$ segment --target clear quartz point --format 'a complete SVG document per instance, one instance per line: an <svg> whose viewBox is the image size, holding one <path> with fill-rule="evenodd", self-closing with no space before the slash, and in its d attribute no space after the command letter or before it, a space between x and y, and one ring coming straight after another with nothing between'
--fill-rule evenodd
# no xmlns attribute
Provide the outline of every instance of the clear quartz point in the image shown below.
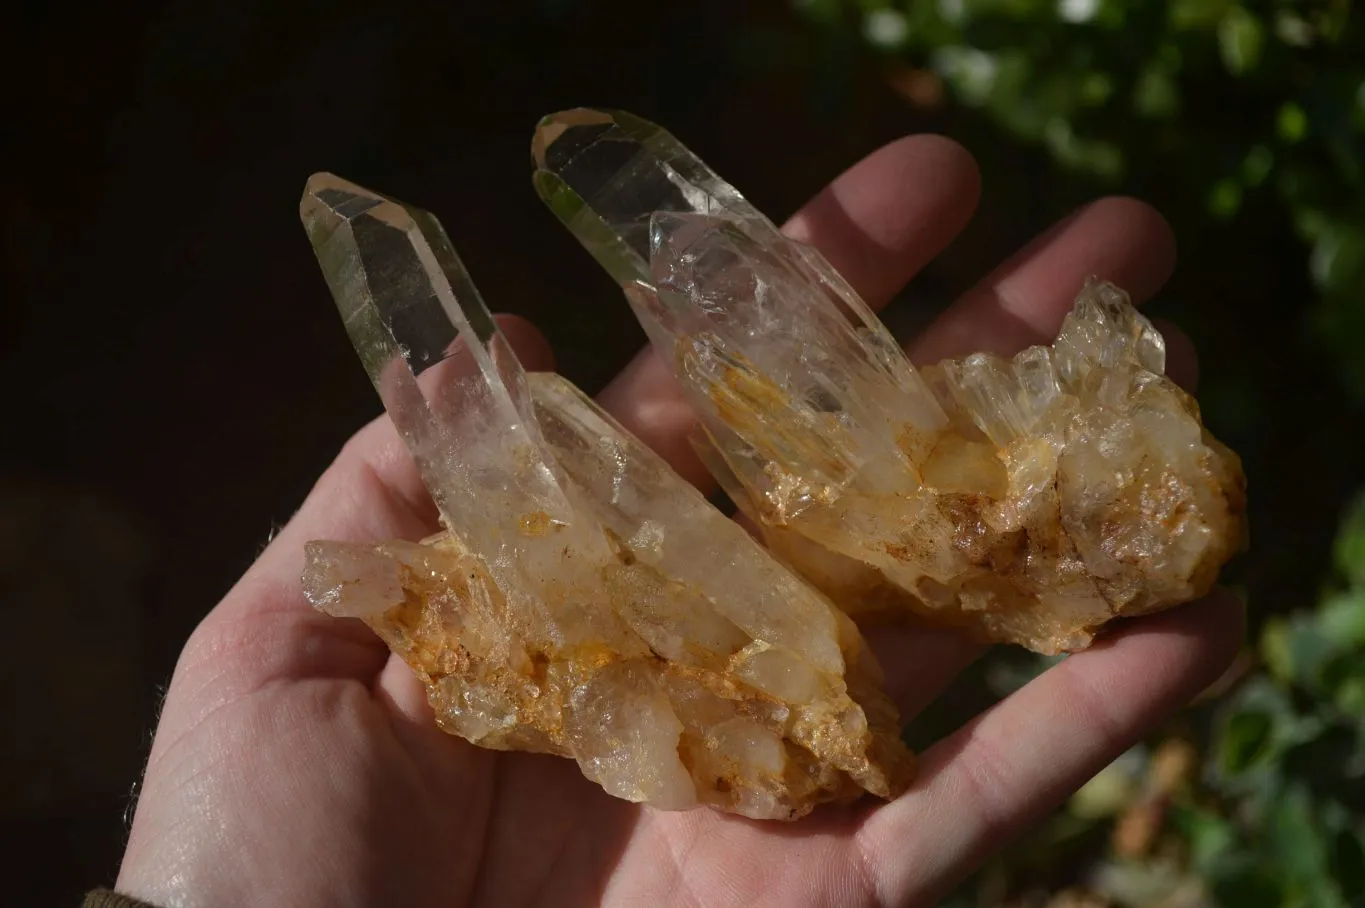
<svg viewBox="0 0 1365 908"><path fill-rule="evenodd" d="M825 801L850 800L865 791L890 798L906 787L913 760L900 742L896 710L879 688L880 674L856 627L823 595L792 573L567 381L551 374L524 374L434 216L326 174L310 179L301 206L302 218L351 338L441 510L446 531L422 542L310 543L303 585L311 602L326 613L365 620L423 679L441 727L483 747L550 753L575 758L585 775L616 796L670 810L705 804L756 818L795 819Z"/></svg>
<svg viewBox="0 0 1365 908"><path fill-rule="evenodd" d="M697 451L740 508L760 525L770 546L852 615L911 613L990 641L1015 642L1046 653L1083 648L1112 617L1156 611L1202 595L1244 540L1244 481L1237 458L1202 429L1195 403L1166 377L1163 338L1116 287L1095 281L1084 286L1054 345L1027 349L1009 360L981 353L917 370L852 288L816 250L788 239L736 191L663 129L621 112L574 110L542 119L534 138L535 185L551 209L620 284L652 343L671 367L702 419Z"/></svg>

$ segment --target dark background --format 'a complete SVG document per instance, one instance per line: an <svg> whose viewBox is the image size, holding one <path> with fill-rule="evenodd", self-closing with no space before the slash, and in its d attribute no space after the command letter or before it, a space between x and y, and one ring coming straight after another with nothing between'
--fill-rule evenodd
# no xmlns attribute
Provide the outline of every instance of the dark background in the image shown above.
<svg viewBox="0 0 1365 908"><path fill-rule="evenodd" d="M185 637L292 511L348 435L380 409L334 312L295 213L308 174L326 169L437 212L493 309L532 317L554 345L563 374L596 391L644 341L617 292L531 192L528 141L541 114L578 105L622 107L663 123L777 220L863 154L906 131L950 132L982 155L985 199L975 224L913 287L887 320L906 330L1095 187L1054 177L1042 152L1010 145L950 107L926 111L906 103L854 37L818 30L780 3L488 2L183 3L24 7L9 14L2 204L5 282L0 377L8 408L0 459L0 586L9 631L0 696L5 735L0 767L6 900L74 904L86 888L113 880L158 698ZM1180 236L1187 252L1161 314L1184 315L1204 349L1213 427L1246 455L1253 486L1253 526L1276 557L1247 559L1242 583L1284 609L1312 598L1337 514L1359 476L1361 414L1284 320L1309 293L1297 259L1284 263L1244 245L1252 235L1269 250L1295 243L1250 213L1239 235Z"/></svg>

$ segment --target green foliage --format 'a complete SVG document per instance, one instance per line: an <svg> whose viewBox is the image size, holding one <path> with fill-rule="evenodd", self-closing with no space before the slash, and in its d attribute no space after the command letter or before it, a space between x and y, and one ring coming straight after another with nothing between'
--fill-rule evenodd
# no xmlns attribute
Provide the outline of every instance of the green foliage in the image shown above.
<svg viewBox="0 0 1365 908"><path fill-rule="evenodd" d="M1359 808L1365 803L1365 497L1363 493L1348 511L1336 540L1336 570L1319 605L1268 621L1258 641L1259 664L1225 701L1202 708L1208 731L1199 768L1173 785L1150 748L1140 747L1104 771L1074 797L1068 809L1022 849L1011 851L957 895L957 906L997 904L982 894L1007 890L1076 855L1076 843L1090 843L1081 873L1071 872L1101 904L1142 908L1177 904L1205 908L1339 908L1365 904L1365 828ZM1164 813L1163 832L1137 848L1122 835L1124 819L1156 808ZM1112 833L1109 846L1093 846Z"/></svg>
<svg viewBox="0 0 1365 908"><path fill-rule="evenodd" d="M1365 69L1365 25L1350 14L1351 0L944 0L861 0L802 0L797 7L827 28L844 17L859 19L863 36L878 52L935 73L960 105L979 112L1019 142L1044 148L1062 169L1102 183L1141 187L1160 182L1172 199L1188 199L1213 221L1232 219L1251 206L1276 206L1310 250L1309 271L1319 296L1311 324L1321 341L1333 349L1349 384L1365 397Z"/></svg>

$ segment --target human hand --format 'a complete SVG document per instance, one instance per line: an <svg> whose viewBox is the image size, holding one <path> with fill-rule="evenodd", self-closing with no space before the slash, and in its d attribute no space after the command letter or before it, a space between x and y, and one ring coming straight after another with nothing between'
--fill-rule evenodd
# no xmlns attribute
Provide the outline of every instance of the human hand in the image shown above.
<svg viewBox="0 0 1365 908"><path fill-rule="evenodd" d="M715 905L927 905L1218 676L1242 641L1241 609L1226 594L1127 625L1091 649L1068 658L922 755L915 784L897 801L825 809L795 824L759 823L705 809L669 814L614 799L583 778L571 760L479 749L437 730L417 679L363 624L318 615L303 599L299 579L306 540L420 538L436 529L436 511L392 425L380 418L352 438L292 520L189 639L165 700L117 889L160 905ZM1159 214L1133 200L1107 199L1087 207L1040 236L950 307L909 349L918 362L980 349L1005 354L1053 336L1085 276L1114 280L1140 302L1160 287L1174 263L1173 239ZM918 135L885 147L848 171L793 218L786 232L819 248L877 308L959 232L974 208L980 182L969 154L945 139ZM603 406L707 491L712 483L685 442L693 418L663 364L647 350L600 395ZM980 650L950 633L899 628L871 636L905 719L913 718ZM527 322L505 317L503 328L529 370L552 368L547 344ZM1168 334L1170 372L1189 386L1194 376L1193 354L1180 335Z"/></svg>

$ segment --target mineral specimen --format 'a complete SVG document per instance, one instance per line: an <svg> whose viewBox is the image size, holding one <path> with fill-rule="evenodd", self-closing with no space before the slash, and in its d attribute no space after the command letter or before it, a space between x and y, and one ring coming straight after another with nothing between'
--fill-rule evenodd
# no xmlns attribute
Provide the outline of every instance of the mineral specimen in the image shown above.
<svg viewBox="0 0 1365 908"><path fill-rule="evenodd" d="M1237 457L1202 429L1197 403L1164 375L1164 340L1118 288L1099 282L1085 285L1053 346L1028 348L1009 361L980 354L918 370L855 292L816 250L792 241L667 132L630 114L577 109L545 118L534 139L535 184L543 199L624 289L637 316L701 416L700 454L738 505L762 528L769 546L854 616L907 612L986 640L1018 643L1045 654L1084 648L1111 618L1155 611L1204 595L1244 537L1244 481Z"/></svg>
<svg viewBox="0 0 1365 908"><path fill-rule="evenodd" d="M483 747L572 756L585 774L615 796L671 810L705 803L753 818L795 819L820 802L849 800L866 792L892 798L907 785L913 761L900 741L896 708L880 690L880 671L853 622L774 558L565 380L549 374L525 375L434 217L324 173L310 179L301 204L302 219L352 340L439 508L445 531L422 542L310 543L303 584L311 602L326 613L363 619L423 680L441 728Z"/></svg>

